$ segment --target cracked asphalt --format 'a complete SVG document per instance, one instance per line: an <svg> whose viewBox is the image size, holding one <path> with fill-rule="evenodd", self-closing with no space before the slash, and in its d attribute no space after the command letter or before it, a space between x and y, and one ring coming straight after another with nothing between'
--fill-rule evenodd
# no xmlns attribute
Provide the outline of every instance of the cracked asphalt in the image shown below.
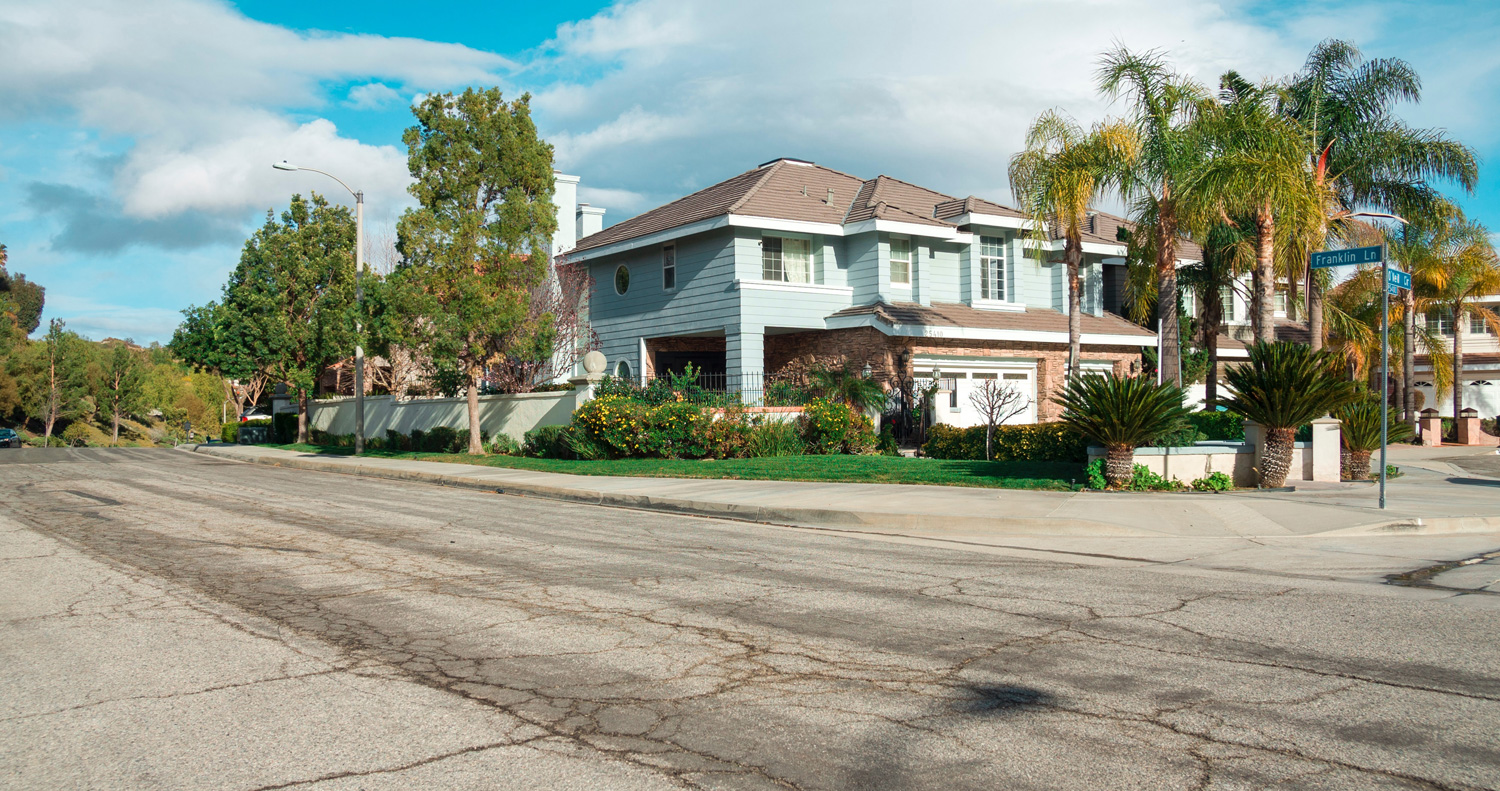
<svg viewBox="0 0 1500 791"><path fill-rule="evenodd" d="M336 789L752 789L1471 789L1500 787L1500 597L1360 582L972 551L274 468L153 450L0 450L0 784L7 788Z"/></svg>

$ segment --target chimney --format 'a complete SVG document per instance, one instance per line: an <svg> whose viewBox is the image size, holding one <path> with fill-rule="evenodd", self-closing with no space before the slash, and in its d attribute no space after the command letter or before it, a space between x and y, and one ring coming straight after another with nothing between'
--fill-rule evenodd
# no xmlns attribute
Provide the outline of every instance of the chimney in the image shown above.
<svg viewBox="0 0 1500 791"><path fill-rule="evenodd" d="M603 217L606 210L601 207L593 207L586 203L578 204L576 216L577 238L580 239L603 230Z"/></svg>
<svg viewBox="0 0 1500 791"><path fill-rule="evenodd" d="M578 237L575 225L577 187L581 178L554 172L554 187L553 202L556 209L558 226L552 241L552 255L560 255L572 249Z"/></svg>

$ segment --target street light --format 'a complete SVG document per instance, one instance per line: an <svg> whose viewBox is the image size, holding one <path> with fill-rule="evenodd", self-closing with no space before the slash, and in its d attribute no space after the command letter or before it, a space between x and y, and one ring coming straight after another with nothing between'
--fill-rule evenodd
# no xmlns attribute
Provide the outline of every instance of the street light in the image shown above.
<svg viewBox="0 0 1500 791"><path fill-rule="evenodd" d="M356 336L354 382L355 402L355 441L354 454L363 453L365 437L363 380L364 376L364 358L362 346L357 339L363 328L358 316L362 300L361 274L364 264L363 191L356 191L332 174L312 168L298 166L283 160L272 165L274 169L291 172L306 171L320 174L333 179L353 195L356 203L356 267L355 272Z"/></svg>

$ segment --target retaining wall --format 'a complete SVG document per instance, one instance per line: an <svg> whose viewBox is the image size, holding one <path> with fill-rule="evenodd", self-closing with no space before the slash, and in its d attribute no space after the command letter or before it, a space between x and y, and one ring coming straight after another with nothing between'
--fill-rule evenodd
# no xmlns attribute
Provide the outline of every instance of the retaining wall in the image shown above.
<svg viewBox="0 0 1500 791"><path fill-rule="evenodd" d="M519 442L527 431L543 426L568 424L579 401L580 391L565 391L523 394L485 395L478 398L481 429L493 437L505 432ZM365 397L365 432L367 437L384 437L389 429L409 436L414 430L428 431L442 425L465 433L469 426L466 399L461 397L393 401L389 395ZM355 429L355 406L353 397L315 401L310 405L309 427L333 434L353 434Z"/></svg>

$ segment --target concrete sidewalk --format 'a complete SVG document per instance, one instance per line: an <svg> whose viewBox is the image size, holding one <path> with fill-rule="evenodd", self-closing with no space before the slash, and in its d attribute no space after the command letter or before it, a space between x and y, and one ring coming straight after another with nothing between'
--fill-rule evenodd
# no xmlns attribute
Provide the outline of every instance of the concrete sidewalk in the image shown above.
<svg viewBox="0 0 1500 791"><path fill-rule="evenodd" d="M459 486L509 494L796 526L912 533L933 536L1086 536L1100 538L1236 538L1391 534L1500 533L1500 480L1468 473L1450 463L1456 451L1483 452L1469 449L1393 447L1392 460L1407 473L1389 483L1387 510L1378 509L1374 484L1338 484L1287 492L1241 492L1222 494L1059 492L909 485L583 476L441 462L324 456L253 446L200 445L195 452L268 465Z"/></svg>

